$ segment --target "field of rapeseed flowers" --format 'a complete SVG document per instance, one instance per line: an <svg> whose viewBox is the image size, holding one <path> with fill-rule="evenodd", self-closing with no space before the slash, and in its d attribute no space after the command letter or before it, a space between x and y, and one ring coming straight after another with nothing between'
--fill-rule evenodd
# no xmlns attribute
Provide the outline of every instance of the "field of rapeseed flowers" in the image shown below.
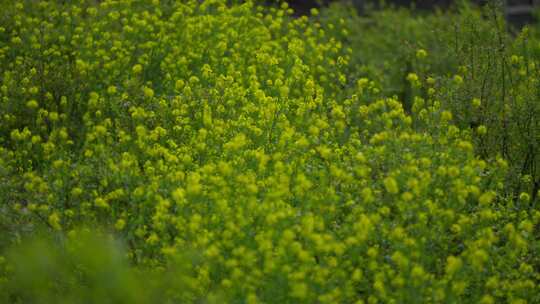
<svg viewBox="0 0 540 304"><path fill-rule="evenodd" d="M344 38L352 30L346 20L311 11L311 15L295 18L285 2L278 7L261 6L255 1L192 0L18 1L1 0L0 25L0 274L0 303L531 303L540 303L540 216L535 193L524 191L515 196L506 194L512 161L503 154L478 155L479 137L487 132L484 123L472 131L461 123L459 107L448 107L448 90L463 84L466 72L452 74L451 79L427 77L428 69L409 70L403 78L411 87L413 106L383 87L392 83L357 68L354 45ZM415 49L414 56L419 60L429 57L431 50ZM483 107L482 99L469 99L473 107ZM515 66L527 67L518 56Z"/></svg>

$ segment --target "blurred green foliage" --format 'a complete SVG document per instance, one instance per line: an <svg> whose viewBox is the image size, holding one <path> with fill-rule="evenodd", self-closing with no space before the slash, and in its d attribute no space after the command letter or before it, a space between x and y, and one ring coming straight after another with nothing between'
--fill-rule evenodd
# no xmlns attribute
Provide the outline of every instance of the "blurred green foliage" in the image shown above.
<svg viewBox="0 0 540 304"><path fill-rule="evenodd" d="M60 233L53 234L36 232L34 236L4 250L0 262L0 303L149 303L186 302L198 302L197 298L192 295L194 281L189 278L190 272L197 264L197 255L185 251L170 258L168 270L158 269L147 269L131 265L125 247L110 234L94 228L72 230L68 235ZM205 300L218 303L219 294L207 294Z"/></svg>

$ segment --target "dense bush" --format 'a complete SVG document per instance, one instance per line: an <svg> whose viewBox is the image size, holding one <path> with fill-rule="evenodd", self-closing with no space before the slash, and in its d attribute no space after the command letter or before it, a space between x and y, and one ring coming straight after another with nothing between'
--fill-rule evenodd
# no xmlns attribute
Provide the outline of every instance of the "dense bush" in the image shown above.
<svg viewBox="0 0 540 304"><path fill-rule="evenodd" d="M354 77L366 76L380 84L383 96L399 96L409 114L417 110L414 104L441 102L443 108L451 110L454 115L453 122L463 130L469 129L473 135L477 153L482 159L489 160L501 156L509 162L505 193L515 198L525 192L533 202L537 198L540 187L540 118L539 87L540 41L535 31L531 32L528 27L519 32L506 24L497 3L493 2L480 10L465 3L448 12L437 12L428 15L418 14L406 9L386 9L370 12L365 16L359 17L348 6L336 5L324 13L324 19L334 22L341 19L346 31L341 31L341 41L355 50L350 60L356 67Z"/></svg>
<svg viewBox="0 0 540 304"><path fill-rule="evenodd" d="M92 302L191 302L208 301L240 303L332 303L503 302L520 303L540 301L537 232L540 212L527 206L526 196L516 199L504 195L508 164L502 156L484 160L475 155L474 136L459 124L447 104L411 91L426 102L416 102L407 114L397 97L384 96L385 79L368 79L355 71L354 51L345 44L346 21L331 23L322 18L292 18L285 4L280 9L259 7L252 2L230 5L223 1L127 1L4 2L0 23L0 116L0 188L6 195L0 197L3 257L0 261L0 299L10 303L87 301ZM22 239L44 229L47 241L18 245ZM89 231L116 237L124 246L88 236ZM408 76L410 82L422 84L424 78ZM410 73L428 73L428 68Z"/></svg>

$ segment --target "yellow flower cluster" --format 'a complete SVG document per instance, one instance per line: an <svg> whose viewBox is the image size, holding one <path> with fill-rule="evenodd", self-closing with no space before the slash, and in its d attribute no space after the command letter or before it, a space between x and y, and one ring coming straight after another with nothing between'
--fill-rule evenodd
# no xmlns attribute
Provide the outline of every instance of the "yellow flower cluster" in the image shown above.
<svg viewBox="0 0 540 304"><path fill-rule="evenodd" d="M156 1L106 0L93 3L33 1L7 9L12 26L3 34L9 38L1 59L0 130L0 190L16 193L0 199L2 213L7 207L29 223L68 233L80 225L99 224L111 229L129 244L129 256L135 264L166 270L176 253L197 252L198 260L186 280L190 293L174 287L169 292L177 300L188 303L217 293L227 302L272 303L410 303L526 301L538 294L538 273L531 265L533 226L540 224L540 216L525 218L497 200L494 187L500 180L499 168L486 168L486 163L474 157L468 136L449 123L453 114L433 106L417 106L431 132L416 132L413 121L396 98L369 100L364 97L377 86L361 78L352 93L342 88L348 81L345 70L350 53L318 23L305 17L291 19L289 7L263 8L250 1L228 6L227 1ZM420 81L415 73L406 78L414 84ZM437 124L434 117L439 115L445 123ZM419 50L419 59L428 54Z"/></svg>

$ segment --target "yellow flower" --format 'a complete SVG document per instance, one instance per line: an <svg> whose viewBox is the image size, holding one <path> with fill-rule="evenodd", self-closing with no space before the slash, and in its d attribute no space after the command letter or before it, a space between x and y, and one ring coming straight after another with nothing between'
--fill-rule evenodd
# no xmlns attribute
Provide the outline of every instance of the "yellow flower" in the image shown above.
<svg viewBox="0 0 540 304"><path fill-rule="evenodd" d="M154 92L151 88L147 87L144 87L143 90L144 96L148 98L150 98L154 97Z"/></svg>
<svg viewBox="0 0 540 304"><path fill-rule="evenodd" d="M256 295L257 294L251 293L249 294L248 295L246 299L246 303L249 304L255 304L260 303Z"/></svg>
<svg viewBox="0 0 540 304"><path fill-rule="evenodd" d="M357 82L357 86L360 88L364 88L368 86L369 82L369 79L365 78L360 78Z"/></svg>
<svg viewBox="0 0 540 304"><path fill-rule="evenodd" d="M51 214L48 219L48 222L51 226L53 228L56 230L61 230L60 221L60 216L58 215L59 214L55 212Z"/></svg>
<svg viewBox="0 0 540 304"><path fill-rule="evenodd" d="M412 83L417 83L419 79L417 75L418 74L413 73L409 73L407 76L407 80L411 82Z"/></svg>
<svg viewBox="0 0 540 304"><path fill-rule="evenodd" d="M39 107L39 105L37 101L33 99L29 101L26 104L27 107L31 109L35 109Z"/></svg>
<svg viewBox="0 0 540 304"><path fill-rule="evenodd" d="M399 191L399 189L397 181L395 179L391 177L386 177L383 182L386 190L390 193L393 194L397 194Z"/></svg>
<svg viewBox="0 0 540 304"><path fill-rule="evenodd" d="M452 283L452 291L458 295L462 295L464 292L467 286L467 282L463 281L457 281Z"/></svg>
<svg viewBox="0 0 540 304"><path fill-rule="evenodd" d="M38 93L39 92L39 88L35 86L33 88L32 86L29 90L29 93L34 95Z"/></svg>
<svg viewBox="0 0 540 304"><path fill-rule="evenodd" d="M151 233L149 237L146 240L146 242L150 245L154 245L158 243L159 241L159 236L155 233Z"/></svg>
<svg viewBox="0 0 540 304"><path fill-rule="evenodd" d="M480 304L491 304L495 303L495 301L493 297L489 295L484 295L480 301Z"/></svg>
<svg viewBox="0 0 540 304"><path fill-rule="evenodd" d="M359 282L362 278L363 277L363 273L362 270L357 268L357 269L354 270L352 274L351 279L352 280L355 282Z"/></svg>
<svg viewBox="0 0 540 304"><path fill-rule="evenodd" d="M510 59L511 63L514 64L518 64L520 60L519 56L515 55L512 55Z"/></svg>
<svg viewBox="0 0 540 304"><path fill-rule="evenodd" d="M132 71L135 74L139 74L141 73L143 68L142 65L138 64L137 64L133 66Z"/></svg>
<svg viewBox="0 0 540 304"><path fill-rule="evenodd" d="M291 287L291 296L298 299L304 299L307 297L308 293L308 286L304 283L293 283Z"/></svg>
<svg viewBox="0 0 540 304"><path fill-rule="evenodd" d="M491 203L495 197L495 193L493 192L485 192L480 196L478 200L480 205L485 206L491 204Z"/></svg>
<svg viewBox="0 0 540 304"><path fill-rule="evenodd" d="M453 116L451 112L449 111L443 111L441 114L441 119L443 122L447 122L451 120L452 120Z"/></svg>
<svg viewBox="0 0 540 304"><path fill-rule="evenodd" d="M478 98L473 98L472 101L472 105L475 109L476 108L480 107L481 103L481 100Z"/></svg>
<svg viewBox="0 0 540 304"><path fill-rule="evenodd" d="M332 154L332 150L329 148L325 146L320 146L322 147L318 147L317 150L322 158L329 160Z"/></svg>
<svg viewBox="0 0 540 304"><path fill-rule="evenodd" d="M459 75L454 75L453 80L456 84L461 85L463 82L463 77Z"/></svg>
<svg viewBox="0 0 540 304"><path fill-rule="evenodd" d="M483 268L484 263L489 259L489 255L483 250L482 249L478 249L473 252L469 258L471 263L477 271L481 271Z"/></svg>
<svg viewBox="0 0 540 304"><path fill-rule="evenodd" d="M123 219L118 219L115 224L115 228L118 230L123 230L126 224L125 220Z"/></svg>
<svg viewBox="0 0 540 304"><path fill-rule="evenodd" d="M183 89L185 85L185 84L184 80L180 79L176 81L175 85L175 89L179 91Z"/></svg>
<svg viewBox="0 0 540 304"><path fill-rule="evenodd" d="M427 51L424 50L424 49L420 49L416 51L416 56L417 58L422 59L426 57L427 57Z"/></svg>
<svg viewBox="0 0 540 304"><path fill-rule="evenodd" d="M411 271L411 277L418 283L419 283L425 279L426 274L423 268L419 265L415 265Z"/></svg>
<svg viewBox="0 0 540 304"><path fill-rule="evenodd" d="M479 135L485 135L487 132L487 127L485 125L481 125L477 127L477 130L476 130Z"/></svg>
<svg viewBox="0 0 540 304"><path fill-rule="evenodd" d="M462 262L460 258L452 256L450 256L447 258L446 267L446 272L449 276L453 276L455 273L461 269L463 263Z"/></svg>
<svg viewBox="0 0 540 304"><path fill-rule="evenodd" d="M108 209L109 207L109 205L105 199L99 197L95 199L94 202L96 206L97 207L105 209Z"/></svg>
<svg viewBox="0 0 540 304"><path fill-rule="evenodd" d="M522 192L519 196L519 200L526 203L530 201L530 197L528 193Z"/></svg>
<svg viewBox="0 0 540 304"><path fill-rule="evenodd" d="M57 112L50 112L48 118L49 116L50 121L54 122L58 120L59 116Z"/></svg>
<svg viewBox="0 0 540 304"><path fill-rule="evenodd" d="M246 145L247 143L247 139L245 135L241 133L237 135L231 140L224 145L224 148L227 150L235 151L240 149Z"/></svg>

